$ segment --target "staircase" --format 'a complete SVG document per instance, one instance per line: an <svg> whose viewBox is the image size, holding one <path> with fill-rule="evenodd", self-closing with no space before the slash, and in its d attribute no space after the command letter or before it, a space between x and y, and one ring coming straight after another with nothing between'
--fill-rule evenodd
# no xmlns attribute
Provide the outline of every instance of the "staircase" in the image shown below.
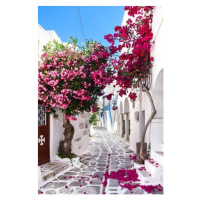
<svg viewBox="0 0 200 200"><path fill-rule="evenodd" d="M136 168L137 172L139 176L139 178L143 184L146 183L158 183L162 184L163 182L163 167L164 161L163 152L161 151L154 151L156 152L152 152L151 157L153 158L145 160L144 166L143 164L142 167L138 168Z"/></svg>

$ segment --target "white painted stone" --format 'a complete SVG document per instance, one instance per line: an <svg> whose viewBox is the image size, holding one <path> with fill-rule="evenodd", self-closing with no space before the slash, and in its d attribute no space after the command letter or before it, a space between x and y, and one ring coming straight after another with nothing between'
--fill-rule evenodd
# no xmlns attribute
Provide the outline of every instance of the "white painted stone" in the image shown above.
<svg viewBox="0 0 200 200"><path fill-rule="evenodd" d="M86 130L84 130L83 133L84 136L88 134L88 131Z"/></svg>
<svg viewBox="0 0 200 200"><path fill-rule="evenodd" d="M85 129L88 129L89 127L89 120L86 120L85 123Z"/></svg>
<svg viewBox="0 0 200 200"><path fill-rule="evenodd" d="M84 123L80 123L79 126L80 129L84 129L85 128Z"/></svg>
<svg viewBox="0 0 200 200"><path fill-rule="evenodd" d="M81 115L80 116L76 116L77 120L78 121L71 121L71 124L74 126L75 130L73 139L72 144L72 152L76 154L77 155L81 155L87 152L89 147L89 137L88 135L84 135L84 137L82 137L83 135L83 131L88 131L89 129L89 127L87 128L85 128L85 121L89 121L89 119L87 118L82 118ZM75 139L77 139L80 138L82 139L78 141L76 140L78 142L75 142ZM79 149L79 146L81 146L81 149ZM89 126L89 124L87 125Z"/></svg>
<svg viewBox="0 0 200 200"><path fill-rule="evenodd" d="M75 138L75 142L77 142L81 141L81 138L77 138L76 140Z"/></svg>
<svg viewBox="0 0 200 200"><path fill-rule="evenodd" d="M81 118L88 118L88 113L83 113L82 115L81 113Z"/></svg>
<svg viewBox="0 0 200 200"><path fill-rule="evenodd" d="M163 152L161 152L155 151L151 153L151 158L157 162L158 163L160 164L158 165L164 166L164 157Z"/></svg>

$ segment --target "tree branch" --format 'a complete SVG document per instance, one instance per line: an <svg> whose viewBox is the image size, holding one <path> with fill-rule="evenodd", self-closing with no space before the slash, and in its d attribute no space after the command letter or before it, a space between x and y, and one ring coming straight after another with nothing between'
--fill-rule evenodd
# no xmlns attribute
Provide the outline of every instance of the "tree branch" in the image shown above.
<svg viewBox="0 0 200 200"><path fill-rule="evenodd" d="M143 155L143 150L145 137L147 129L152 120L156 113L156 111L152 97L150 93L149 94L149 90L148 88L143 86L142 89L142 91L146 93L150 101L151 105L153 111L146 124L143 132L141 144L140 149L140 157L142 160L146 160L145 159Z"/></svg>

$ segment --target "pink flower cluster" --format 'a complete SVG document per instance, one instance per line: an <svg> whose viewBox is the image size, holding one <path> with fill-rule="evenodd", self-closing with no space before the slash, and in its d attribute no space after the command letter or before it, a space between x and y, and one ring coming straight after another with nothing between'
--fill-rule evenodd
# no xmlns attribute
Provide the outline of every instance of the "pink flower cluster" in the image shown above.
<svg viewBox="0 0 200 200"><path fill-rule="evenodd" d="M117 74L115 78L116 82L116 85L120 86L121 88L118 95L122 96L127 94L127 89L131 88L135 88L139 87L139 82L143 80L148 77L149 77L151 68L154 60L154 58L150 56L151 49L153 44L152 39L153 38L152 27L153 12L154 6L125 6L125 9L130 17L124 26L115 26L115 33L106 35L104 37L110 44L109 48L112 54L123 52L120 56L118 60L114 59L112 63L115 70L117 70ZM136 98L136 94L134 92L129 94L129 98L134 102ZM118 45L114 45L118 39L119 42Z"/></svg>
<svg viewBox="0 0 200 200"><path fill-rule="evenodd" d="M111 100L113 95L115 94L109 94L106 96L107 100Z"/></svg>
<svg viewBox="0 0 200 200"><path fill-rule="evenodd" d="M141 185L138 183L134 183L140 181L138 178L138 173L137 175L136 169L131 170L129 169L120 169L117 171L111 171L110 174L107 170L104 175L105 178L103 182L102 181L103 186L106 186L108 182L108 179L115 179L119 181L119 185L122 187L126 188L131 191L133 189L139 187L148 193L150 193L156 189L160 191L162 190L162 186L160 184L156 185ZM143 167L141 167L140 171L145 170L147 170Z"/></svg>
<svg viewBox="0 0 200 200"><path fill-rule="evenodd" d="M145 167L141 167L137 170L142 171L146 171L146 168Z"/></svg>
<svg viewBox="0 0 200 200"><path fill-rule="evenodd" d="M72 116L68 116L64 114L65 119L69 119L73 121L74 121L78 120L76 118Z"/></svg>
<svg viewBox="0 0 200 200"><path fill-rule="evenodd" d="M116 106L111 108L114 110L117 110L118 108L118 106Z"/></svg>
<svg viewBox="0 0 200 200"><path fill-rule="evenodd" d="M147 192L147 193L151 193L151 192L155 191L156 188L159 192L160 191L162 190L162 186L159 184L157 185L140 185L139 187Z"/></svg>
<svg viewBox="0 0 200 200"><path fill-rule="evenodd" d="M148 159L148 161L152 164L154 164L156 162L152 159ZM156 167L158 167L159 163L156 163Z"/></svg>
<svg viewBox="0 0 200 200"><path fill-rule="evenodd" d="M129 98L133 101L135 101L137 96L136 93L132 92L130 92L128 96L129 96Z"/></svg>
<svg viewBox="0 0 200 200"><path fill-rule="evenodd" d="M40 66L38 70L38 94L40 99L43 100L43 103L46 107L46 112L54 113L56 107L66 114L66 118L73 120L75 120L75 118L69 116L74 116L85 111L87 112L91 111L96 112L98 108L96 103L99 96L103 95L103 90L106 86L108 84L112 83L114 79L114 71L108 63L108 59L111 55L105 47L95 42L91 42L89 41L86 45L84 51L81 49L75 50L66 46L65 48L62 44L56 43L58 44L52 46L42 54Z"/></svg>
<svg viewBox="0 0 200 200"><path fill-rule="evenodd" d="M113 179L117 179L119 181L119 185L123 187L125 187L126 182L130 182L141 181L138 179L138 175L135 169L131 170L127 169L120 169L117 171L111 171L109 175L109 173L107 170L105 174L104 173L105 179L103 183L104 187L105 185L106 187L108 178Z"/></svg>

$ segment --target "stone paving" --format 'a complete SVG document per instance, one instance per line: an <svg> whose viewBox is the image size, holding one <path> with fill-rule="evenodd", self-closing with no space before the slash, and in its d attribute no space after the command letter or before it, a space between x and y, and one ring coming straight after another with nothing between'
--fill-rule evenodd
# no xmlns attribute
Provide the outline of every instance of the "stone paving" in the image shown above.
<svg viewBox="0 0 200 200"><path fill-rule="evenodd" d="M102 183L104 179L104 174L106 170L111 171L115 171L122 168L126 169L133 168L133 163L129 160L129 155L134 153L125 143L116 136L110 133L103 128L95 128L95 133L90 137L89 148L89 153L82 155L80 160L82 164L79 168L74 168L69 171L65 171L60 175L55 176L55 178L38 189L38 194L149 194L139 188L136 188L131 191L121 187L116 179L108 179L108 184L104 187ZM161 194L164 192L155 191L151 194ZM111 156L107 155L111 153Z"/></svg>

